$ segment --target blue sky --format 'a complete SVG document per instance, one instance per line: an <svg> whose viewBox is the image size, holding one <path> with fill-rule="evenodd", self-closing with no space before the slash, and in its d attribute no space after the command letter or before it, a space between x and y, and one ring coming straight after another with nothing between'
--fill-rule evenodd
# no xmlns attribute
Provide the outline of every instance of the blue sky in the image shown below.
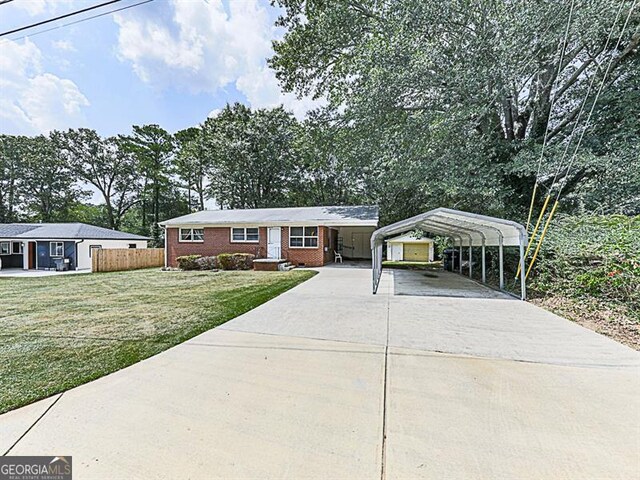
<svg viewBox="0 0 640 480"><path fill-rule="evenodd" d="M231 102L239 101L256 108L269 107L282 103L299 117L316 104L307 99L299 100L291 94L282 94L272 72L266 65L265 58L271 55L271 40L282 36L283 32L273 26L279 12L263 0L158 0L117 13L39 34L43 30L87 16L136 3L141 0L125 0L93 12L4 37L7 41L0 40L0 132L8 134L40 134L55 129L92 127L105 136L129 132L133 124L157 123L172 132L200 123L211 113ZM0 28L2 32L104 1L15 0L0 7Z"/></svg>

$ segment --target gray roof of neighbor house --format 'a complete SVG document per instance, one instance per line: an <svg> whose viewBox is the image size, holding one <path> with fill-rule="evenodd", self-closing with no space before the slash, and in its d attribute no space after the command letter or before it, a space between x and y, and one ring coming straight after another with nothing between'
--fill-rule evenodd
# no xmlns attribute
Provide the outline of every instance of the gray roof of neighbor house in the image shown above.
<svg viewBox="0 0 640 480"><path fill-rule="evenodd" d="M206 210L160 222L160 226L194 226L243 225L275 226L290 225L354 226L365 226L376 227L378 223L378 206L315 206L313 207L305 207L223 210Z"/></svg>
<svg viewBox="0 0 640 480"><path fill-rule="evenodd" d="M9 224L0 224L0 239L78 239L121 240L149 240L149 238L143 236L95 226L82 223L13 223Z"/></svg>

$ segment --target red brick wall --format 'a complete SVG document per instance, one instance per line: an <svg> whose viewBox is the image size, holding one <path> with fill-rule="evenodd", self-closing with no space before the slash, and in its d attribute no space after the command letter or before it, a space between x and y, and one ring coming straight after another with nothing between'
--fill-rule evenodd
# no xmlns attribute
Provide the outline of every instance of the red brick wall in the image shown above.
<svg viewBox="0 0 640 480"><path fill-rule="evenodd" d="M247 253L254 254L263 259L267 256L267 227L259 227L259 243L231 243L230 238L230 227L209 227L204 229L204 243L178 242L178 228L167 228L167 253L169 266L177 267L176 257L187 255L213 256L223 253ZM293 264L298 265L302 264L313 267L320 266L333 261L333 251L331 245L331 233L328 227L319 227L318 248L307 248L289 247L289 227L281 227L282 256ZM329 251L323 250L326 245Z"/></svg>
<svg viewBox="0 0 640 480"><path fill-rule="evenodd" d="M265 226L259 228L259 243L243 243L245 242L232 243L230 239L230 228L226 227L209 227L204 229L204 242L200 243L182 242L178 241L179 228L167 228L167 255L169 266L173 267L177 266L176 258L180 256L189 255L213 256L223 253L247 253L255 255L262 258L266 257L266 244L267 234Z"/></svg>
<svg viewBox="0 0 640 480"><path fill-rule="evenodd" d="M282 245L283 257L293 264L298 265L302 264L313 267L324 265L326 263L324 254L325 234L326 227L319 227L318 248L289 247L289 227L282 227Z"/></svg>

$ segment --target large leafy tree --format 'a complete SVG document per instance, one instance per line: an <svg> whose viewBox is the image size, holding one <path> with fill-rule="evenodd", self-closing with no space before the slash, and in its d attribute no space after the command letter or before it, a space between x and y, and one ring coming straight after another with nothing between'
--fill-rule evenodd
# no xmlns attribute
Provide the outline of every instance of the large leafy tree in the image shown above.
<svg viewBox="0 0 640 480"><path fill-rule="evenodd" d="M73 207L88 196L87 192L78 186L75 172L61 153L61 147L58 135L52 134L51 137L39 136L29 139L22 151L24 166L21 182L24 195L24 209L28 219L43 222L57 222L74 220L70 214Z"/></svg>
<svg viewBox="0 0 640 480"><path fill-rule="evenodd" d="M133 126L133 134L121 138L122 144L125 150L133 154L136 161L136 168L142 177L141 221L143 231L149 230L149 222L151 234L156 244L161 244L161 234L158 222L162 220L162 211L163 195L171 192L172 183L171 172L171 163L174 153L175 145L173 136L157 124L139 126Z"/></svg>
<svg viewBox="0 0 640 480"><path fill-rule="evenodd" d="M102 139L94 130L82 128L77 130L72 130L62 133L55 133L69 164L77 174L79 179L93 185L101 194L105 203L105 211L109 228L119 229L123 218L127 211L139 202L139 186L137 166L132 154L124 148L122 140L115 138Z"/></svg>
<svg viewBox="0 0 640 480"><path fill-rule="evenodd" d="M16 221L19 216L19 210L21 199L21 193L20 184L24 171L24 154L26 145L29 140L27 137L18 136L0 135L0 223L7 223Z"/></svg>
<svg viewBox="0 0 640 480"><path fill-rule="evenodd" d="M204 141L210 158L211 167L210 188L211 194L221 206L229 208L258 208L280 206L288 204L288 199L295 176L296 152L295 143L299 132L300 126L293 116L282 108L252 110L245 106L238 103L225 107L216 117L208 119L203 126Z"/></svg>
<svg viewBox="0 0 640 480"><path fill-rule="evenodd" d="M400 193L401 204L414 205L411 200L483 211L524 216L536 173L541 142L548 131L549 150L539 179L548 188L566 144L578 119L583 98L589 111L596 89L586 92L593 77L597 88L603 80L606 92L617 89L638 71L639 15L634 13L624 34L621 29L632 2L577 1L569 24L570 1L521 2L452 0L349 0L342 2L278 0L285 11L278 23L288 30L283 39L274 43L275 56L270 60L285 90L326 97L335 122L347 123L358 130L350 148L362 148L354 143L369 141L374 172L384 170L385 178L371 180L377 186L386 184ZM585 155L579 157L572 171L561 170L560 179L570 194L596 175ZM566 24L570 26L565 47L563 42ZM393 197L393 191L383 191L382 198ZM583 115L576 134L585 126ZM619 4L622 10L615 23ZM604 78L610 60L609 75Z"/></svg>
<svg viewBox="0 0 640 480"><path fill-rule="evenodd" d="M177 145L177 152L174 163L175 172L182 182L182 186L187 190L187 203L189 211L198 210L204 210L206 201L208 197L207 178L210 168L210 157L206 149L203 135L200 128L196 127L191 127L174 133ZM192 193L196 198L192 199Z"/></svg>

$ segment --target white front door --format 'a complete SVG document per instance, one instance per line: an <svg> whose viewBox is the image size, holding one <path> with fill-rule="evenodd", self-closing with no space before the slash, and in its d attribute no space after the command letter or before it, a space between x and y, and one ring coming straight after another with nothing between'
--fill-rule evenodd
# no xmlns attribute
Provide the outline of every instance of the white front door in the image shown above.
<svg viewBox="0 0 640 480"><path fill-rule="evenodd" d="M267 230L268 235L267 244L267 258L281 258L281 227L269 227Z"/></svg>

